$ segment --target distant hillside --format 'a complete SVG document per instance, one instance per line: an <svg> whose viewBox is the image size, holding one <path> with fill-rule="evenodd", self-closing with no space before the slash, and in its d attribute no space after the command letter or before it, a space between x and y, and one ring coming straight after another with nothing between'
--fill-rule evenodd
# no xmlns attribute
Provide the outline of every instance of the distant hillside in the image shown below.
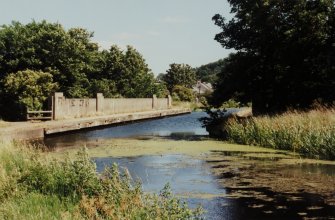
<svg viewBox="0 0 335 220"><path fill-rule="evenodd" d="M204 82L207 82L213 84L216 82L218 74L220 73L225 63L223 59L218 60L218 61L206 64L199 67L195 68L195 70L197 78Z"/></svg>

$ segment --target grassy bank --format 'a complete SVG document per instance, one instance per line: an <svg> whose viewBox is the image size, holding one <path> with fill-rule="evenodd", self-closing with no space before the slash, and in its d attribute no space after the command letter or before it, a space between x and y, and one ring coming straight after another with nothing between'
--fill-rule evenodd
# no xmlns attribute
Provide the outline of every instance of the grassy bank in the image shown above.
<svg viewBox="0 0 335 220"><path fill-rule="evenodd" d="M0 119L0 127L4 127L8 125L8 122L6 122Z"/></svg>
<svg viewBox="0 0 335 220"><path fill-rule="evenodd" d="M227 139L232 142L240 144L253 145L268 147L276 149L293 151L309 157L322 159L335 160L335 109L318 109L307 112L297 112L293 111L283 114L275 116L268 116L256 117L247 120L242 123L236 119L230 119L225 125L225 129L227 132Z"/></svg>
<svg viewBox="0 0 335 220"><path fill-rule="evenodd" d="M95 165L90 159L84 149L78 152L75 159L66 158L63 160L51 160L46 157L37 150L29 146L20 146L17 144L0 144L0 219L191 219L199 217L199 210L191 210L172 195L168 186L163 189L159 195L153 195L145 194L141 189L141 185L133 182L129 176L127 171L120 172L116 166L107 169L101 174L97 174Z"/></svg>

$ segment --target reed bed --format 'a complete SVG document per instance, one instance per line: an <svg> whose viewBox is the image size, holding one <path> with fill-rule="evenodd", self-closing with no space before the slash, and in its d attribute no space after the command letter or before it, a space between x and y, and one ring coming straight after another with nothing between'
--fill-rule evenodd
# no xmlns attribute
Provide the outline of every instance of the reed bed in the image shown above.
<svg viewBox="0 0 335 220"><path fill-rule="evenodd" d="M85 150L79 151L75 159L66 158L62 161L56 160L51 161L37 150L30 146L21 146L17 144L0 143L0 219L198 219L202 213L200 209L192 210L184 203L172 195L168 185L157 195L147 194L142 191L141 184L133 181L126 171L120 172L116 165L109 167L101 174L97 174L95 165L90 159Z"/></svg>
<svg viewBox="0 0 335 220"><path fill-rule="evenodd" d="M0 127L4 127L8 125L8 122L6 122L0 119Z"/></svg>
<svg viewBox="0 0 335 220"><path fill-rule="evenodd" d="M228 140L239 144L254 145L272 148L276 149L293 151L311 158L335 160L335 109L318 108L307 112L290 111L283 114L272 116L264 116L254 117L241 122L240 120L234 118L229 120L225 125Z"/></svg>

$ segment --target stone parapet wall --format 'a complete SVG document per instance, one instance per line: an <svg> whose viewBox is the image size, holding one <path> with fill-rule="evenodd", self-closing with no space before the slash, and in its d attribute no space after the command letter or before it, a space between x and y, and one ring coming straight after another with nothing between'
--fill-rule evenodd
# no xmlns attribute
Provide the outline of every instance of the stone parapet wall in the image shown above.
<svg viewBox="0 0 335 220"><path fill-rule="evenodd" d="M108 99L104 99L103 112L107 114L113 114L124 113L133 112L148 111L153 109L153 99L151 98L141 98L135 99L137 98L132 98L126 99L122 98L114 99L110 98Z"/></svg>
<svg viewBox="0 0 335 220"><path fill-rule="evenodd" d="M156 109L162 110L164 109L168 109L169 107L169 103L167 99L168 98L158 98L157 100L157 104Z"/></svg>
<svg viewBox="0 0 335 220"><path fill-rule="evenodd" d="M87 98L79 99L69 99L64 97L63 93L54 93L53 100L53 112L54 120L74 118L87 117L101 115L107 115L125 113L130 113L146 111L157 110L161 110L168 109L172 107L172 100L170 96L166 98L157 98L155 95L151 98L104 98L103 94L99 93L97 94L96 98L91 99Z"/></svg>

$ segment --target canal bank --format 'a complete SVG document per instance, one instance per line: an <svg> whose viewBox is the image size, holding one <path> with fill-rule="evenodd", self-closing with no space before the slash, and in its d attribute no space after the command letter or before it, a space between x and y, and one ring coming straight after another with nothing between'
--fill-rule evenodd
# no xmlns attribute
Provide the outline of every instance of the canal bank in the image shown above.
<svg viewBox="0 0 335 220"><path fill-rule="evenodd" d="M67 161L75 161L84 146L89 159L94 162L95 172L102 176L104 170L111 168L114 163L118 165L120 172L129 174L132 183L141 182L141 188L147 195L158 194L168 182L173 193L179 199L194 208L200 205L205 209L204 219L258 219L335 219L335 202L334 197L335 187L335 162L318 160L304 159L297 154L290 152L252 146L231 144L209 138L208 133L201 125L199 119L207 116L206 112L194 112L177 116L126 124L121 126L109 126L96 129L88 129L78 132L69 132L58 135L47 136L43 141L47 148L40 155L43 161L63 161L65 157Z"/></svg>
<svg viewBox="0 0 335 220"><path fill-rule="evenodd" d="M80 118L68 119L54 121L36 122L32 121L28 122L18 122L8 123L4 126L0 128L0 140L27 140L40 139L46 136L50 135L63 133L93 128L97 128L112 125L136 121L159 118L178 115L187 114L191 112L191 110L186 108L181 109L177 109L156 110L139 112L118 114L100 116Z"/></svg>
<svg viewBox="0 0 335 220"><path fill-rule="evenodd" d="M97 172L101 172L115 163L119 166L120 170L126 169L134 181L140 181L143 190L148 193L159 193L166 183L169 183L174 194L193 208L201 205L206 211L204 219L311 219L332 219L335 215L334 202L335 183L334 162L317 160L305 159L296 154L290 152L245 145L230 144L208 138L208 134L197 119L207 116L205 112L193 112L190 114L117 126L66 134L58 136L48 137L45 140L49 150L46 154L52 158L60 159L67 155L74 159L79 149L85 146L90 157L97 167Z"/></svg>

